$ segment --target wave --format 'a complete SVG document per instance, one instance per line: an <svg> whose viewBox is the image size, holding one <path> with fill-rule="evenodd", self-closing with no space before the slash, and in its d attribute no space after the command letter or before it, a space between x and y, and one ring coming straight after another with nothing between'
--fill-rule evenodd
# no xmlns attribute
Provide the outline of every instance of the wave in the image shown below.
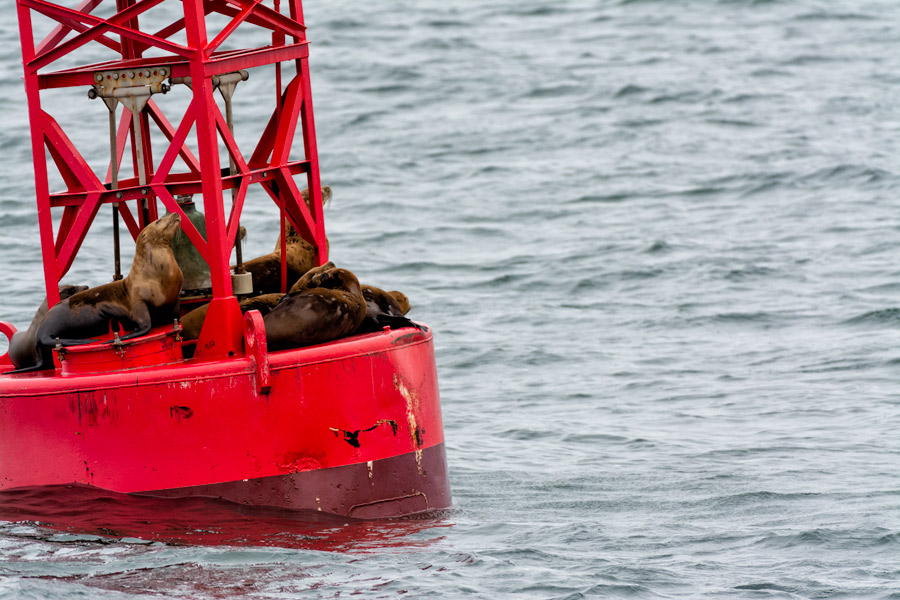
<svg viewBox="0 0 900 600"><path fill-rule="evenodd" d="M848 319L842 322L843 325L876 325L881 326L885 325L894 326L900 326L900 308L886 308L867 312Z"/></svg>

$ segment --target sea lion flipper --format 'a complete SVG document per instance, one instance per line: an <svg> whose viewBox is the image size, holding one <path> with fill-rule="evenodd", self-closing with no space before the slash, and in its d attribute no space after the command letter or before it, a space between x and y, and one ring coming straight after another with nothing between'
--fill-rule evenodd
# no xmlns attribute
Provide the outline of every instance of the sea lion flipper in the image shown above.
<svg viewBox="0 0 900 600"><path fill-rule="evenodd" d="M4 375L9 374L16 374L21 373L32 372L40 370L43 370L42 364L38 364L33 366L25 367L21 368L10 371L3 372Z"/></svg>
<svg viewBox="0 0 900 600"><path fill-rule="evenodd" d="M393 330L409 327L415 328L423 332L427 332L428 328L413 321L404 316L399 316L387 314L381 314L371 317L367 316L355 333L371 333L381 331L384 327L388 327Z"/></svg>
<svg viewBox="0 0 900 600"><path fill-rule="evenodd" d="M131 339L145 335L150 331L152 324L149 308L145 303L142 302L132 307L130 314L130 320L132 320L136 328L133 331L121 337L122 340Z"/></svg>
<svg viewBox="0 0 900 600"><path fill-rule="evenodd" d="M54 364L50 348L45 346L37 346L37 361L35 365L19 368L5 373L21 373L38 371L40 370L53 369L55 365ZM50 365L46 368L44 364Z"/></svg>
<svg viewBox="0 0 900 600"><path fill-rule="evenodd" d="M57 340L61 346L67 347L68 346L74 346L90 344L99 341L99 338L87 339L61 339L57 338Z"/></svg>

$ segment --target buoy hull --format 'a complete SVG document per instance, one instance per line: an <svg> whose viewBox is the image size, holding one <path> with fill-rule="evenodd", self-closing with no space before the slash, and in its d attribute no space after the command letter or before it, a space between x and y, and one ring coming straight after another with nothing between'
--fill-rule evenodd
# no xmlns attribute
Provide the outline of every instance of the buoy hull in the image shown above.
<svg viewBox="0 0 900 600"><path fill-rule="evenodd" d="M451 502L447 477L447 465L443 443L424 449L393 457L336 467L231 482L155 491L144 495L173 498L206 497L222 499L246 505L269 506L302 510L315 510L338 515L364 519L396 517L450 507Z"/></svg>
<svg viewBox="0 0 900 600"><path fill-rule="evenodd" d="M71 483L85 484L112 491L176 497L213 496L244 503L307 509L360 518L390 517L449 507L451 503L431 332L408 328L348 338L309 348L215 360L196 359L170 365L64 376L60 370L0 376L0 489ZM260 385L260 360L266 360L266 386Z"/></svg>

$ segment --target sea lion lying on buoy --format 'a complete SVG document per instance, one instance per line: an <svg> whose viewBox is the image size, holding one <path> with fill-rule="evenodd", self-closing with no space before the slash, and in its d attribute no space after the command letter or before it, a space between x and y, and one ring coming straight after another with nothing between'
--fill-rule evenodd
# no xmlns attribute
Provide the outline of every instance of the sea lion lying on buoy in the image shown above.
<svg viewBox="0 0 900 600"><path fill-rule="evenodd" d="M311 287L316 287L315 285L311 285L311 283L316 276L328 271L336 268L336 266L333 262L329 261L327 263L310 269L306 272L293 284L288 293L291 294L297 293Z"/></svg>
<svg viewBox="0 0 900 600"><path fill-rule="evenodd" d="M26 331L16 331L9 343L9 359L17 369L35 366L39 358L35 344L35 335L39 326L43 321L49 310L46 297L35 314L31 323ZM76 293L87 290L89 286L79 285L61 285L59 288L60 300L64 300Z"/></svg>
<svg viewBox="0 0 900 600"><path fill-rule="evenodd" d="M280 303L263 318L265 326L268 348L274 350L302 347L325 342L354 333L365 318L366 304L357 277L346 269L332 268L316 273L310 277L305 289L285 296Z"/></svg>
<svg viewBox="0 0 900 600"><path fill-rule="evenodd" d="M194 340L199 338L209 305L205 304L188 313L183 316L181 320L182 329L182 336L184 340ZM258 310L263 317L273 308L276 306L285 295L281 293L272 293L249 298L243 300L238 304L242 314L250 310Z"/></svg>
<svg viewBox="0 0 900 600"><path fill-rule="evenodd" d="M123 279L79 292L52 307L38 328L35 337L36 351L39 355L37 365L23 370L38 370L54 368L51 350L58 341L64 346L81 344L109 332L111 321L118 321L124 328L133 330L121 338L128 339L144 335L154 326L172 322L178 315L179 300L183 277L170 245L171 240L180 226L180 215L170 214L148 225L137 238L134 259L128 275Z"/></svg>
<svg viewBox="0 0 900 600"><path fill-rule="evenodd" d="M370 285L361 285L361 290L366 303L366 315L362 323L355 333L368 333L382 331L385 326L393 328L413 327L423 330L424 328L405 317L411 308L408 297L400 291L392 291L388 292ZM335 268L335 264L330 261L324 265L311 269L298 280L291 289L290 293L296 293L312 287L318 275Z"/></svg>
<svg viewBox="0 0 900 600"><path fill-rule="evenodd" d="M397 303L397 306L400 310L402 315L406 315L411 309L411 305L407 296L401 292L394 290L386 293Z"/></svg>
<svg viewBox="0 0 900 600"><path fill-rule="evenodd" d="M264 294L281 292L281 236L279 235L273 252L244 262L243 267L245 271L251 273L254 293ZM315 266L316 254L315 248L297 232L290 222L286 221L285 225L286 259L287 264L286 275L286 289L290 289L293 285L302 275ZM328 186L322 186L323 205L329 201L332 195L332 189ZM309 205L309 192L305 188L301 193L305 202Z"/></svg>
<svg viewBox="0 0 900 600"><path fill-rule="evenodd" d="M366 301L366 316L356 333L368 333L382 331L386 326L395 329L406 327L413 327L425 331L424 327L408 319L405 315L410 309L410 304L406 295L398 291L387 291L368 285L362 285L363 296Z"/></svg>

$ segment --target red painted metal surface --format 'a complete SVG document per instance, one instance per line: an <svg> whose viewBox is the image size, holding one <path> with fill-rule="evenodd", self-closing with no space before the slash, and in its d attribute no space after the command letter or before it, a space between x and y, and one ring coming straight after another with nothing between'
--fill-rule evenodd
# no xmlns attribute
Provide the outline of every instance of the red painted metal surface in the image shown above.
<svg viewBox="0 0 900 600"><path fill-rule="evenodd" d="M140 495L170 498L204 497L221 499L252 506L273 506L298 510L313 510L360 519L383 518L443 509L451 505L447 476L447 468L444 444L438 444L421 450L387 458L348 465L245 480L158 491Z"/></svg>
<svg viewBox="0 0 900 600"><path fill-rule="evenodd" d="M431 332L410 328L352 337L309 348L268 353L262 317L253 310L242 316L233 293L229 261L250 185L262 187L280 215L316 248L318 265L328 260L308 66L308 45L300 0L273 1L271 7L258 0L181 0L181 13L148 33L139 24L163 0L116 0L113 13L102 17L91 14L104 0L84 0L74 9L46 0L16 0L21 35L45 283L50 306L59 301L58 284L70 267L101 206L114 204L132 239L164 209L182 214L181 227L209 265L212 288L208 312L192 357L186 360L177 326L157 327L148 335L123 342L110 340L55 350L56 370L0 375L0 490L75 483L121 492L171 496L215 496L245 503L318 510L362 518L394 516L451 505ZM240 148L232 135L227 96L225 114L214 91L228 78L265 65L275 65L274 107L252 148ZM105 174L97 174L41 98L45 89L74 88L80 98L89 86L101 121L108 117L112 158ZM224 49L247 24L271 31L271 43L261 47ZM201 195L207 236L203 238L176 202L176 195ZM186 110L173 118L162 95L170 85L191 96ZM72 66L85 46L111 54L110 61ZM34 19L54 22L53 30L39 41L35 37ZM67 189L50 193L49 173L55 168ZM228 22L216 33L205 18L214 12ZM298 135L303 141L303 158L292 158L292 145ZM298 175L310 190L309 206L301 197ZM10 339L16 328L0 321L0 332ZM0 374L12 365L5 354L0 357ZM152 142L165 151L153 155Z"/></svg>
<svg viewBox="0 0 900 600"><path fill-rule="evenodd" d="M17 331L16 327L11 323L0 321L0 331L6 338L7 343L9 343L14 335ZM9 357L8 348L7 351L0 356L0 372L15 368Z"/></svg>
<svg viewBox="0 0 900 600"><path fill-rule="evenodd" d="M243 480L290 476L290 489L265 499L289 496L276 504L301 508L317 508L349 515L352 507L422 495L404 505L419 510L448 507L449 493L443 461L443 434L431 334L410 328L344 339L314 347L265 354L269 376L268 393L260 383L260 371L252 354L230 360L195 359L167 365L63 376L44 372L0 375L0 489L78 482L120 492L153 492L218 484L231 492L187 491L168 495L218 495L239 501L253 496L252 486L240 491ZM342 499L335 499L334 486L366 474L371 467L372 485ZM356 465L352 473L320 474L316 484L300 485L297 474ZM405 469L376 468L366 463L398 459ZM381 477L390 477L398 485L384 487ZM153 346L160 341L150 334L146 342ZM435 454L425 464L421 453ZM404 503L388 508L403 509Z"/></svg>
<svg viewBox="0 0 900 600"><path fill-rule="evenodd" d="M107 340L88 344L58 349L54 358L63 376L91 373L105 373L124 370L175 364L183 361L180 332L180 324L174 327L160 328L150 334L134 340Z"/></svg>

